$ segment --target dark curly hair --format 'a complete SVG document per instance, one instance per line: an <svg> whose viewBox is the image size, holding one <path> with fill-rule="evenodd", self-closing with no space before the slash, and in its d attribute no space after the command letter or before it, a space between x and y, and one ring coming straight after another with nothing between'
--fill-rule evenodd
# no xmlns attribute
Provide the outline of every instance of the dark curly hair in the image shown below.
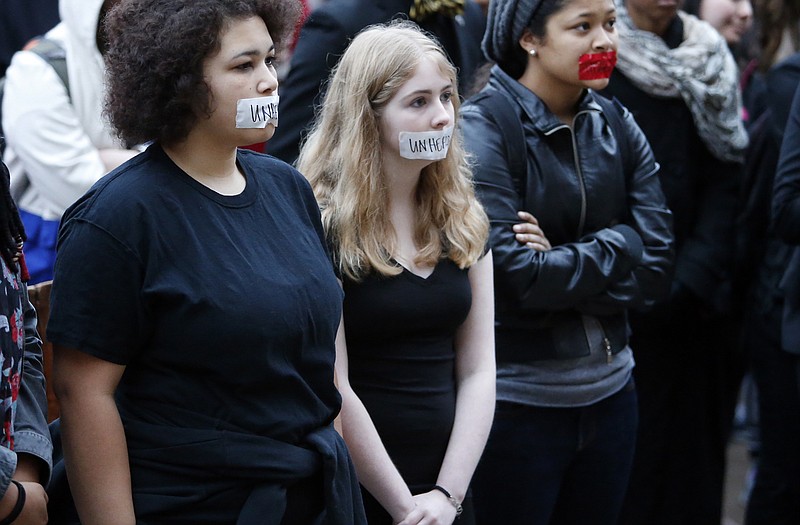
<svg viewBox="0 0 800 525"><path fill-rule="evenodd" d="M203 76L203 61L221 48L221 34L229 22L256 16L263 19L277 49L295 27L301 10L299 0L121 0L107 15L105 21L109 47L105 56L107 89L105 111L120 138L130 146L154 140L166 144L175 144L186 138L199 117L210 115L210 92Z"/></svg>
<svg viewBox="0 0 800 525"><path fill-rule="evenodd" d="M5 164L0 161L0 255L7 265L12 271L20 254L23 241L27 239L16 205L11 196L10 189L10 178L8 170Z"/></svg>

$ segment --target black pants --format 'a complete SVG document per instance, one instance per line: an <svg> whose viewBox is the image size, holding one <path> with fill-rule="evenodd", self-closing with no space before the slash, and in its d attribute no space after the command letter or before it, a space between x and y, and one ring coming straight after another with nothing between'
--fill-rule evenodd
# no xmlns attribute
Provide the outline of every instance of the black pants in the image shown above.
<svg viewBox="0 0 800 525"><path fill-rule="evenodd" d="M752 372L758 391L760 436L761 442L756 479L748 504L746 518L746 525L795 525L800 523L800 397L797 374L798 356L783 351L780 344L781 304L776 304L767 311L754 311L748 318L745 328L744 341L750 353Z"/></svg>
<svg viewBox="0 0 800 525"><path fill-rule="evenodd" d="M537 407L498 401L491 433L473 480L477 524L485 525L616 525L629 477L637 425L637 398L633 380L629 382L622 390L604 399L583 407Z"/></svg>
<svg viewBox="0 0 800 525"><path fill-rule="evenodd" d="M726 453L738 391L744 367L744 360L736 342L738 332L729 319L709 312L696 297L684 297L680 302L663 305L648 314L631 315L632 338L631 344L636 362L634 373L639 394L640 420L637 444L629 487L620 522L624 525L718 525L721 521Z"/></svg>

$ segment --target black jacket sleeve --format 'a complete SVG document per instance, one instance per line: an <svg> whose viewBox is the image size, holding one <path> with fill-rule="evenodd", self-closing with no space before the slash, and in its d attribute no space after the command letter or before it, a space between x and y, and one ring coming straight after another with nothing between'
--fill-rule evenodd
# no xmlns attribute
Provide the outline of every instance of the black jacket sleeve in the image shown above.
<svg viewBox="0 0 800 525"><path fill-rule="evenodd" d="M466 145L476 159L475 172L476 189L490 219L490 236L495 268L495 281L498 292L514 299L521 308L557 311L576 307L588 299L604 293L613 285L630 276L631 272L643 262L645 256L643 239L636 229L626 224L620 224L591 233L575 242L561 244L546 252L538 252L522 245L516 240L512 225L521 222L516 213L522 209L522 201L509 170L506 148L496 123L474 106L467 106L461 114L462 128ZM643 172L640 177L649 182L649 174Z"/></svg>
<svg viewBox="0 0 800 525"><path fill-rule="evenodd" d="M597 314L612 313L614 306L645 310L668 295L674 260L674 237L672 229L672 214L667 205L658 174L659 168L647 139L628 109L621 108L623 112L625 137L616 137L621 148L625 148L630 158L625 167L633 171L626 176L627 198L629 216L626 222L641 238L643 245L643 253L640 263L619 280L613 283L601 294L590 298L577 308L585 313Z"/></svg>
<svg viewBox="0 0 800 525"><path fill-rule="evenodd" d="M772 208L773 218L776 232L783 241L792 244L800 244L800 88L795 94L785 130L775 181Z"/></svg>

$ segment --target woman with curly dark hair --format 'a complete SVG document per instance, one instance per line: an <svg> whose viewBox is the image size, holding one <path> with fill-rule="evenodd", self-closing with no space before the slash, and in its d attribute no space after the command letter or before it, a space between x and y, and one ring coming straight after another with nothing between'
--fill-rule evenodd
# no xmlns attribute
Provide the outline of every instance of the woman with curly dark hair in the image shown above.
<svg viewBox="0 0 800 525"><path fill-rule="evenodd" d="M65 214L60 232L48 336L55 345L55 388L60 401L65 459L70 485L82 524L136 523L342 524L365 523L358 487L344 443L332 426L341 402L333 380L334 344L343 297L326 252L319 211L310 187L297 171L280 161L238 147L270 139L277 123L277 82L273 60L282 38L293 28L300 4L292 0L122 0L108 13L108 90L106 112L122 139L132 143L153 142L146 151L106 176Z"/></svg>

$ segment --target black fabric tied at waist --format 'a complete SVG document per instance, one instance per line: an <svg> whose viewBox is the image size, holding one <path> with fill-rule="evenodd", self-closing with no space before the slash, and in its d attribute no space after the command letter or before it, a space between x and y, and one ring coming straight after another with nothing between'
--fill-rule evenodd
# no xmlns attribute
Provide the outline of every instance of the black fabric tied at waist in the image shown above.
<svg viewBox="0 0 800 525"><path fill-rule="evenodd" d="M243 491L246 486L250 491L239 513L236 525L280 525L286 506L286 487L295 482L322 472L325 514L322 523L333 525L366 525L358 480L344 442L331 424L307 434L302 447L262 436L225 430L191 429L126 421L125 430L128 441L137 523L147 522L146 516L164 516L176 512L176 498L181 500L178 507L188 507L179 513L183 516L195 504L210 496L232 491ZM186 494L164 494L162 478L157 472L167 472L168 478L187 479Z"/></svg>

